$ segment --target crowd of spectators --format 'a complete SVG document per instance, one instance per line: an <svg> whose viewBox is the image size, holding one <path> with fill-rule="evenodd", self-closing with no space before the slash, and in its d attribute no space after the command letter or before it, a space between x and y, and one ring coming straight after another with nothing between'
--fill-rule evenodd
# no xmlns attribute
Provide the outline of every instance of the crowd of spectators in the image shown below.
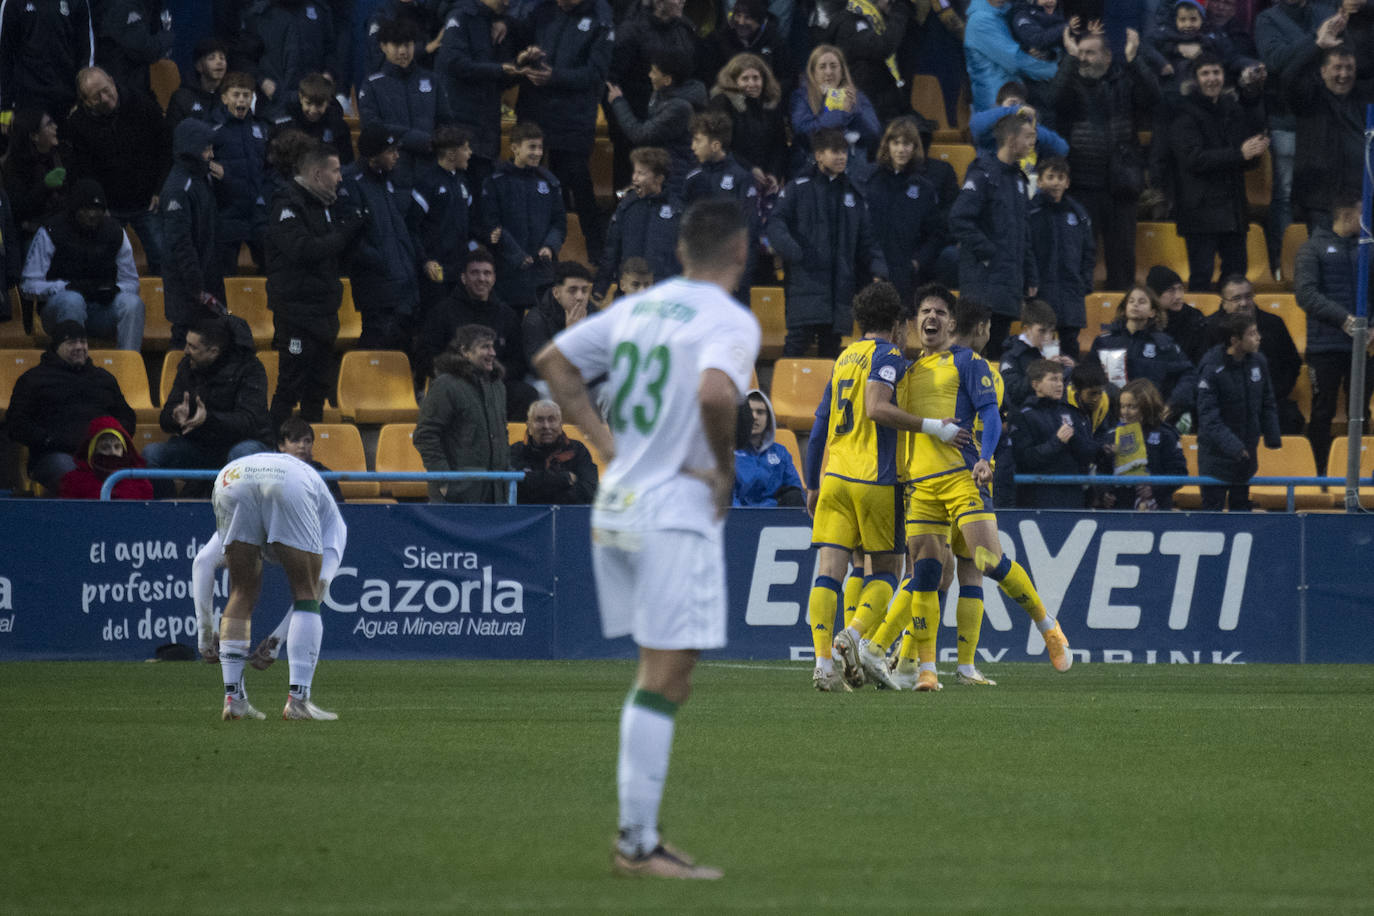
<svg viewBox="0 0 1374 916"><path fill-rule="evenodd" d="M334 378L343 276L363 321L359 348L404 350L411 359L417 396L461 379L510 417L526 416L542 390L528 358L549 336L642 282L676 273L676 232L684 208L704 196L735 199L751 220L750 270L736 295L748 308L750 284L783 282L787 356L834 355L853 325L849 301L870 280L890 279L907 301L920 283L942 281L992 310L989 359L1009 354L1008 410L1060 438L1047 398L1083 411L1093 440L1106 445L1124 386L1148 379L1164 407L1161 421L1205 431L1220 422L1200 397L1204 373L1259 361L1282 430L1305 427L1290 396L1305 357L1314 382L1309 439L1323 471L1337 395L1348 379L1358 213L1349 210L1365 158L1363 107L1374 95L1374 7L1365 0L967 0L722 0L699 22L676 0L387 0L361 18L347 1L293 0L213 3L213 24L163 111L153 93L149 67L172 52L173 22L161 0L33 0L5 6L0 28L0 121L5 127L0 223L0 276L36 307L42 329L70 355L76 327L130 350L144 345L144 315L130 235L162 285L172 347L187 351L160 421L171 441L123 455L161 467L225 461L249 446L271 443L292 412L317 423ZM1246 173L1267 161L1273 169L1266 227L1270 268L1277 271L1286 226L1303 220L1311 234L1291 281L1308 316L1307 353L1298 355L1281 323L1255 309L1248 273ZM912 109L912 76L940 74L948 106L967 85L975 159L962 176L930 153L938 111ZM247 330L226 315L225 279L241 268L264 276L281 366L275 391L265 389ZM1186 281L1168 267L1135 264L1139 217L1172 218L1187 247ZM1097 359L1106 369L1110 421L1056 389L1045 362L1060 366L1060 385L1081 361ZM1077 343L1099 260L1107 289L1123 292L1118 316L1083 354ZM122 418L112 405L91 405L61 438L69 455L111 438L87 423ZM591 172L600 114L613 145L614 208L597 199ZM430 459L454 463L452 434L434 429L436 405L424 405ZM584 265L562 259L574 213L587 249ZM1199 291L1222 293L1222 308L1205 317L1183 300ZM1230 319L1240 313L1259 322L1255 353Z"/></svg>

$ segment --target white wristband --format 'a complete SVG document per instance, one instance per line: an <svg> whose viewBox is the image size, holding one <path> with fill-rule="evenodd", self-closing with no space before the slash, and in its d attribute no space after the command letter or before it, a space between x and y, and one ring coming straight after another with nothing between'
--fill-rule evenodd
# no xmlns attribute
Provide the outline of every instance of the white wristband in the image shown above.
<svg viewBox="0 0 1374 916"><path fill-rule="evenodd" d="M939 420L927 418L922 420L922 432L935 437L947 443L953 440L958 434L961 428L957 424L949 423Z"/></svg>

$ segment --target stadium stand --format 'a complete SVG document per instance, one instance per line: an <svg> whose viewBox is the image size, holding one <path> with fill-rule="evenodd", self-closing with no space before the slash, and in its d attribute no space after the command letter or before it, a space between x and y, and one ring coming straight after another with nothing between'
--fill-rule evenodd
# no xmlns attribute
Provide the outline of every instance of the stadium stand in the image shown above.
<svg viewBox="0 0 1374 916"><path fill-rule="evenodd" d="M968 99L962 91L956 109L956 122L951 125L942 88L937 78L929 74L916 74L912 77L911 104L913 109L937 124L933 137L933 144L961 143L967 141L968 111Z"/></svg>
<svg viewBox="0 0 1374 916"><path fill-rule="evenodd" d="M773 360L781 356L786 332L785 321L785 300L783 288L775 286L756 286L751 289L751 309L760 323L761 331L760 360Z"/></svg>
<svg viewBox="0 0 1374 916"><path fill-rule="evenodd" d="M781 358L775 363L770 395L778 425L793 430L810 431L814 420L814 415L834 366L834 361L829 359L803 358Z"/></svg>
<svg viewBox="0 0 1374 916"><path fill-rule="evenodd" d="M1258 454L1258 467L1257 476L1316 476L1316 467L1309 441L1303 436L1282 436L1280 449L1272 450L1261 447ZM1285 510L1287 505L1287 488L1279 486L1251 486L1251 500L1258 506L1272 510ZM1295 507L1300 510L1307 509L1327 509L1333 505L1331 495L1313 488L1295 490Z"/></svg>
<svg viewBox="0 0 1374 916"><path fill-rule="evenodd" d="M356 350L345 354L341 360L338 384L338 399L341 416L347 421L363 424L413 423L419 414L409 359L403 352L382 350Z"/></svg>
<svg viewBox="0 0 1374 916"><path fill-rule="evenodd" d="M1349 451L1349 438L1343 434L1333 439L1332 446L1328 459L1327 472L1329 476L1341 477L1345 475ZM1360 443L1360 478L1367 481L1374 474L1374 436L1363 436ZM1374 487L1366 486L1361 489L1360 504L1364 509L1374 509ZM1332 493L1332 503L1335 508L1343 507L1344 493L1337 491Z"/></svg>
<svg viewBox="0 0 1374 916"><path fill-rule="evenodd" d="M104 349L90 349L89 361L114 375L129 406L134 409L138 423L157 423L160 410L152 404L147 370L141 353L130 350Z"/></svg>
<svg viewBox="0 0 1374 916"><path fill-rule="evenodd" d="M8 407L10 398L16 381L24 372L37 365L42 356L43 350L29 348L7 349L0 352L0 416Z"/></svg>
<svg viewBox="0 0 1374 916"><path fill-rule="evenodd" d="M376 471L425 471L422 460L412 442L415 423L390 423L383 426L380 431L377 446L375 465ZM397 499L427 499L427 488L425 482L388 481L382 484L383 492Z"/></svg>
<svg viewBox="0 0 1374 916"><path fill-rule="evenodd" d="M259 276L239 276L225 279L225 285L228 311L232 314L244 319L252 330L255 345L260 348L270 346L273 336L273 323L271 314L267 307L266 278Z"/></svg>
<svg viewBox="0 0 1374 916"><path fill-rule="evenodd" d="M315 434L314 448L313 452L315 460L334 471L368 471L363 442L358 428L351 424L315 423L313 427ZM380 483L376 481L338 481L341 491L346 499L364 499L377 498L380 494Z"/></svg>

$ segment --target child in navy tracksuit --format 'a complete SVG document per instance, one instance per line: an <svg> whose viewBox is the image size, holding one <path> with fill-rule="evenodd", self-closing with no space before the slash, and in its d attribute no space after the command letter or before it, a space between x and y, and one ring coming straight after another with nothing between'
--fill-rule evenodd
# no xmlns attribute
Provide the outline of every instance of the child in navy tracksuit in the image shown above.
<svg viewBox="0 0 1374 916"><path fill-rule="evenodd" d="M1048 60L1058 60L1063 48L1063 32L1070 25L1060 10L1058 0L1019 0L1013 4L1009 19L1011 33L1022 49Z"/></svg>
<svg viewBox="0 0 1374 916"><path fill-rule="evenodd" d="M1063 400L1064 388L1062 364L1051 360L1038 360L1031 365L1029 374L1035 397L1013 415L1013 439L1015 460L1018 474L1085 474L1098 456L1099 446L1094 438L1086 415ZM1078 484L1061 486L1038 484L1018 487L1018 505L1025 508L1062 508L1081 509L1085 506L1084 487Z"/></svg>
<svg viewBox="0 0 1374 916"><path fill-rule="evenodd" d="M253 79L245 74L235 72L226 75L221 85L221 103L213 113L215 160L223 167L223 177L215 183L217 202L216 244L219 248L222 275L236 276L240 246L247 242L254 264L264 266L263 241L267 216L266 190L267 186L266 155L269 126L257 119L252 111Z"/></svg>
<svg viewBox="0 0 1374 916"><path fill-rule="evenodd" d="M1070 185L1068 160L1056 157L1040 162L1038 190L1029 210L1032 248L1039 272L1040 282L1037 295L1055 309L1061 353L1075 360L1079 357L1078 333L1086 324L1084 297L1092 291L1096 251L1092 222L1086 210L1066 193Z"/></svg>
<svg viewBox="0 0 1374 916"><path fill-rule="evenodd" d="M1200 366L1197 388L1199 427L1198 432L1199 474L1227 481L1226 485L1202 485L1202 509L1220 511L1228 507L1233 511L1249 511L1249 480L1256 472L1258 447L1261 437L1268 448L1275 449L1281 445L1277 408L1265 357L1258 352L1260 337L1253 315L1238 312L1228 316L1221 324L1228 342L1209 349Z"/></svg>

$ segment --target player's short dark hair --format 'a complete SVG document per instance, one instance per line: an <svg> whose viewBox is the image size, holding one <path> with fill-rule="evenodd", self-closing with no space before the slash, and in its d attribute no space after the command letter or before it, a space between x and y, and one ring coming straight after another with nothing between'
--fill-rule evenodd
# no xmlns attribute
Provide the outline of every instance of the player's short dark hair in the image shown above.
<svg viewBox="0 0 1374 916"><path fill-rule="evenodd" d="M984 304L964 296L955 307L956 335L962 337L970 336L983 324L991 321L992 314L990 308Z"/></svg>
<svg viewBox="0 0 1374 916"><path fill-rule="evenodd" d="M675 46L669 45L661 48L649 56L649 65L656 67L662 73L670 77L674 86L680 86L692 76L695 69L695 62L689 54Z"/></svg>
<svg viewBox="0 0 1374 916"><path fill-rule="evenodd" d="M335 85L329 77L322 73L314 72L303 76L298 85L298 93L300 98L316 104L324 104L334 97L335 91Z"/></svg>
<svg viewBox="0 0 1374 916"><path fill-rule="evenodd" d="M437 155L447 150L460 148L472 140L472 132L464 127L451 125L438 128L433 132L431 143L432 150Z"/></svg>
<svg viewBox="0 0 1374 916"><path fill-rule="evenodd" d="M255 89L255 80L249 75L240 71L233 71L226 73L217 89L221 95L232 89L246 89L252 93Z"/></svg>
<svg viewBox="0 0 1374 916"><path fill-rule="evenodd" d="M855 296L853 302L853 313L862 333L887 333L905 318L905 310L896 287L886 281L875 281L862 289Z"/></svg>
<svg viewBox="0 0 1374 916"><path fill-rule="evenodd" d="M375 38L379 44L402 44L418 41L418 31L414 22L408 18L400 18L384 20L379 23Z"/></svg>
<svg viewBox="0 0 1374 916"><path fill-rule="evenodd" d="M622 278L629 276L647 277L652 281L655 277L651 267L644 257L632 257L624 260L619 267L618 276Z"/></svg>
<svg viewBox="0 0 1374 916"><path fill-rule="evenodd" d="M210 317L197 322L190 327L189 331L197 334L207 346L218 347L222 353L228 349L232 341L232 335L228 325L224 320L218 317Z"/></svg>
<svg viewBox="0 0 1374 916"><path fill-rule="evenodd" d="M509 142L512 148L523 142L531 140L544 140L544 133L538 124L531 121L519 121L511 129Z"/></svg>
<svg viewBox="0 0 1374 916"><path fill-rule="evenodd" d="M1355 51L1351 45L1344 42L1340 44L1324 50L1320 57L1319 63L1321 67L1325 67L1333 58L1356 57Z"/></svg>
<svg viewBox="0 0 1374 916"><path fill-rule="evenodd" d="M1027 86L1022 82L1013 80L1003 84L998 90L995 98L997 105L1002 105L1005 98L1013 96L1023 100L1027 99L1029 92Z"/></svg>
<svg viewBox="0 0 1374 916"><path fill-rule="evenodd" d="M1023 128L1032 124L1029 114L1022 111L1017 111L1003 117L996 122L993 129L996 144L999 148L1004 145L1017 135Z"/></svg>
<svg viewBox="0 0 1374 916"><path fill-rule="evenodd" d="M594 280L591 271L582 263L575 261L559 261L554 267L555 285L560 286L570 280L582 280L590 283Z"/></svg>
<svg viewBox="0 0 1374 916"><path fill-rule="evenodd" d="M307 436L315 438L314 431L312 425L297 414L293 414L284 421L279 428L276 442L279 446L285 442L298 440Z"/></svg>
<svg viewBox="0 0 1374 916"><path fill-rule="evenodd" d="M1043 359L1031 361L1028 370L1028 379L1032 384L1048 377L1058 374L1062 376L1063 365L1053 360Z"/></svg>
<svg viewBox="0 0 1374 916"><path fill-rule="evenodd" d="M1077 363L1070 374L1070 380L1075 389L1080 392L1089 389L1106 387L1108 381L1105 370L1101 364L1100 360L1089 358Z"/></svg>
<svg viewBox="0 0 1374 916"><path fill-rule="evenodd" d="M748 226L743 209L738 201L722 198L698 200L689 207L683 217L679 227L679 241L686 258L697 263L705 263L720 258L735 242L739 234L748 232Z"/></svg>
<svg viewBox="0 0 1374 916"><path fill-rule="evenodd" d="M464 257L462 265L464 272L472 263L485 263L495 266L496 260L490 249L483 245L478 244L474 248L470 249Z"/></svg>
<svg viewBox="0 0 1374 916"><path fill-rule="evenodd" d="M715 110L709 110L697 114L692 117L689 128L692 135L701 134L711 140L720 142L723 149L728 152L731 147L733 132L733 125L730 117L723 112Z"/></svg>
<svg viewBox="0 0 1374 916"><path fill-rule="evenodd" d="M1228 345L1234 340L1244 337L1249 328L1257 324L1254 314L1245 312L1228 313L1221 317L1219 325L1223 339Z"/></svg>
<svg viewBox="0 0 1374 916"><path fill-rule="evenodd" d="M665 149L658 147L637 147L630 152L630 159L633 165L642 165L662 178L666 178L670 172L671 164L670 154Z"/></svg>
<svg viewBox="0 0 1374 916"><path fill-rule="evenodd" d="M296 174L305 175L313 169L324 166L330 158L339 158L338 151L333 146L319 142L315 142L302 150L296 160Z"/></svg>
<svg viewBox="0 0 1374 916"><path fill-rule="evenodd" d="M913 297L914 309L919 310L920 305L926 298L936 298L944 302L952 315L957 311L959 300L949 288L941 284L935 283L928 283L916 288Z"/></svg>
<svg viewBox="0 0 1374 916"><path fill-rule="evenodd" d="M1034 325L1052 328L1056 328L1058 324L1058 318L1052 306L1040 299L1031 299L1023 305L1020 318L1023 328Z"/></svg>
<svg viewBox="0 0 1374 916"><path fill-rule="evenodd" d="M1066 157L1055 156L1039 161L1038 166L1038 173L1041 174L1052 171L1060 173L1067 177L1071 177L1071 172L1069 163Z"/></svg>
<svg viewBox="0 0 1374 916"><path fill-rule="evenodd" d="M848 151L848 145L843 132L836 128L821 128L813 133L810 138L810 144L813 152L824 151Z"/></svg>

